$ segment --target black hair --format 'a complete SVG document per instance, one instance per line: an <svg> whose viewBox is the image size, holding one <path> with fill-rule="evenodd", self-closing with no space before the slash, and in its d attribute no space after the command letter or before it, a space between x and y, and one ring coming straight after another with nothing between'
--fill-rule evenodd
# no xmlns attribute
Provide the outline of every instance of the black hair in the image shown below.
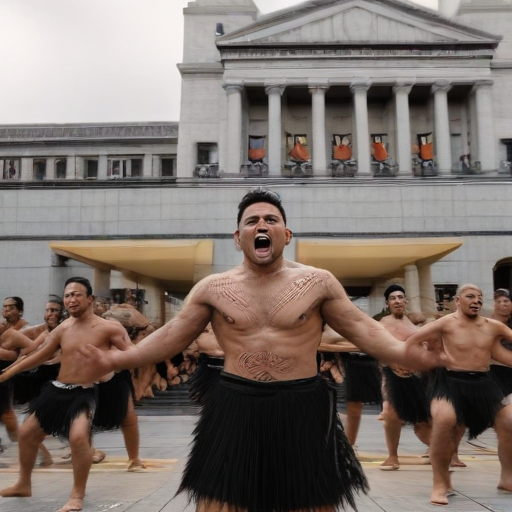
<svg viewBox="0 0 512 512"><path fill-rule="evenodd" d="M280 196L276 193L265 189L259 188L248 193L244 196L238 206L237 226L239 225L244 212L248 206L258 203L267 203L276 207L280 212L286 226L286 215L282 205Z"/></svg>
<svg viewBox="0 0 512 512"><path fill-rule="evenodd" d="M384 294L385 300L387 301L390 294L396 291L401 291L404 295L405 296L406 295L405 290L401 285L395 284L391 284L393 285L388 286L385 291Z"/></svg>
<svg viewBox="0 0 512 512"><path fill-rule="evenodd" d="M7 297L3 300L7 300L9 299L14 301L15 303L16 308L21 312L25 311L24 310L24 302L20 297L14 296L9 296L11 297Z"/></svg>
<svg viewBox="0 0 512 512"><path fill-rule="evenodd" d="M72 277L71 277L66 280L64 288L69 284L73 283L77 283L83 285L86 289L86 293L88 297L92 295L93 293L91 285L89 280L85 278L76 276Z"/></svg>

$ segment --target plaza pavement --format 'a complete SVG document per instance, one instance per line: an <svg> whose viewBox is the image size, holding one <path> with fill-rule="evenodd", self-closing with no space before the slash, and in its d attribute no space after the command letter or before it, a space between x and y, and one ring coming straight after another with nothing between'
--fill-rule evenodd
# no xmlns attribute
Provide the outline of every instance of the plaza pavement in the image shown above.
<svg viewBox="0 0 512 512"><path fill-rule="evenodd" d="M92 466L83 512L194 512L195 508L187 503L182 495L173 499L187 455L195 416L140 416L141 444L141 456L147 463L148 469L138 473L126 473L126 457L121 432L97 434L94 439L94 445L107 453L104 463ZM357 498L359 512L419 512L436 510L428 503L431 487L431 470L421 455L425 451L409 427L403 429L400 453L402 466L399 471L383 472L378 467L386 455L382 426L374 414L364 414L358 444L358 453L371 486L370 495ZM455 470L452 478L456 494L444 510L464 512L512 512L512 494L496 490L499 474L499 465L496 453L496 439L493 431L488 431L478 439L475 446L463 441L460 451L461 459L468 464L468 468ZM53 467L36 469L33 476L33 498L0 498L0 512L55 512L66 502L72 483L71 464L61 457L67 452L57 439L48 439L46 443L56 462ZM6 451L0 454L0 489L11 485L17 478L17 445L8 442ZM5 431L0 429L0 436L6 445Z"/></svg>

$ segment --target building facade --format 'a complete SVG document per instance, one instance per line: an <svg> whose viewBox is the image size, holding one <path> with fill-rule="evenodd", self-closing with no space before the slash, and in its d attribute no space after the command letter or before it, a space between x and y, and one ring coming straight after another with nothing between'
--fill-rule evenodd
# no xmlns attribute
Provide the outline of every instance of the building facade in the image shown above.
<svg viewBox="0 0 512 512"><path fill-rule="evenodd" d="M182 298L200 278L241 263L232 240L238 202L245 192L257 186L267 186L281 195L295 239L286 250L287 258L331 270L363 309L374 315L383 307L382 289L393 280L406 284L412 308L434 314L464 281L481 285L489 302L494 287L512 287L512 233L507 220L512 211L512 108L508 99L512 74L512 38L506 29L512 24L512 4L504 0L461 0L451 13L452 3L441 1L439 13L402 0L316 0L263 16L252 0L195 0L184 9L185 31L179 137L177 124L22 126L0 127L0 207L2 212L0 288L4 294L24 297L30 322L41 318L45 296L60 293L66 276L79 273L91 278L99 295L124 288L144 290L144 311L157 325L170 316L170 298Z"/></svg>

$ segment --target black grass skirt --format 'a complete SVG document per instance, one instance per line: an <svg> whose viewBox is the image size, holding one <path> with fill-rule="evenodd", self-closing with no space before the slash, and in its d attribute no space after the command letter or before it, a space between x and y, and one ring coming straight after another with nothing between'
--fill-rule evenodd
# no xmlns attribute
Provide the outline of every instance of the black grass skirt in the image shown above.
<svg viewBox="0 0 512 512"><path fill-rule="evenodd" d="M407 424L414 424L424 422L430 421L430 403L427 390L428 384L428 375L420 376L400 377L395 374L390 367L382 367L383 377L384 392L388 401L395 410L399 418Z"/></svg>
<svg viewBox="0 0 512 512"><path fill-rule="evenodd" d="M123 370L112 377L109 381L98 384L98 405L93 420L93 429L96 431L114 430L120 428L127 415L130 397L134 400L134 389L130 370Z"/></svg>
<svg viewBox="0 0 512 512"><path fill-rule="evenodd" d="M33 399L39 395L44 384L49 381L56 380L60 369L60 364L56 364L54 365L42 365L32 370L20 373L13 378L14 398L14 403L17 405L22 405L27 404Z"/></svg>
<svg viewBox="0 0 512 512"><path fill-rule="evenodd" d="M230 505L234 511L255 512L309 512L325 505L339 511L343 505L355 506L355 493L368 491L368 485L360 464L347 440L336 412L336 398L334 389L321 377L282 382L256 382L222 372L214 392L203 396L200 419L195 429L191 452L178 493L186 491L191 501L208 503L215 502Z"/></svg>
<svg viewBox="0 0 512 512"><path fill-rule="evenodd" d="M475 372L449 371L445 369L436 369L434 376L432 395L432 399L444 399L451 403L456 413L458 424L466 426L469 430L469 439L473 439L489 428L493 426L496 415L502 406L501 402L505 395L499 386L490 376L488 372Z"/></svg>
<svg viewBox="0 0 512 512"><path fill-rule="evenodd" d="M213 392L213 390L218 383L220 375L224 365L224 358L214 357L205 354L201 354L198 360L197 368L191 377L189 390L190 396L196 403L201 404L204 396L209 393Z"/></svg>
<svg viewBox="0 0 512 512"><path fill-rule="evenodd" d="M0 415L1 415L11 408L13 404L13 390L12 379L7 381L0 384ZM2 371L13 363L13 361L0 361L0 372Z"/></svg>
<svg viewBox="0 0 512 512"><path fill-rule="evenodd" d="M42 430L48 435L52 435L61 439L69 439L70 428L73 421L85 412L92 418L94 414L97 404L97 387L84 388L80 387L76 387L72 389L64 389L57 387L51 382L47 382L43 387L40 394L30 402L27 412L36 416Z"/></svg>
<svg viewBox="0 0 512 512"><path fill-rule="evenodd" d="M346 387L347 399L348 402L361 402L367 404L382 404L381 383L381 374L379 369L377 360L372 357L365 354L347 353L340 353L343 364Z"/></svg>
<svg viewBox="0 0 512 512"><path fill-rule="evenodd" d="M499 385L505 396L506 396L512 393L512 369L511 367L493 364L491 364L490 369L490 375L493 380Z"/></svg>

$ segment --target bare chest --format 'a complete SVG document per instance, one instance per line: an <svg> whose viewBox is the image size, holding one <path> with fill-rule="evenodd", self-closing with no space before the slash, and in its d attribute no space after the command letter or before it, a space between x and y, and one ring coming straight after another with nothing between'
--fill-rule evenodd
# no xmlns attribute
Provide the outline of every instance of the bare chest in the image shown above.
<svg viewBox="0 0 512 512"><path fill-rule="evenodd" d="M227 322L241 326L256 325L266 325L275 327L288 328L298 323L306 321L318 308L321 301L323 279L315 274L310 274L291 280L268 279L256 280L243 280L239 281L227 278L219 279L210 284L210 293L212 304L216 310Z"/></svg>

